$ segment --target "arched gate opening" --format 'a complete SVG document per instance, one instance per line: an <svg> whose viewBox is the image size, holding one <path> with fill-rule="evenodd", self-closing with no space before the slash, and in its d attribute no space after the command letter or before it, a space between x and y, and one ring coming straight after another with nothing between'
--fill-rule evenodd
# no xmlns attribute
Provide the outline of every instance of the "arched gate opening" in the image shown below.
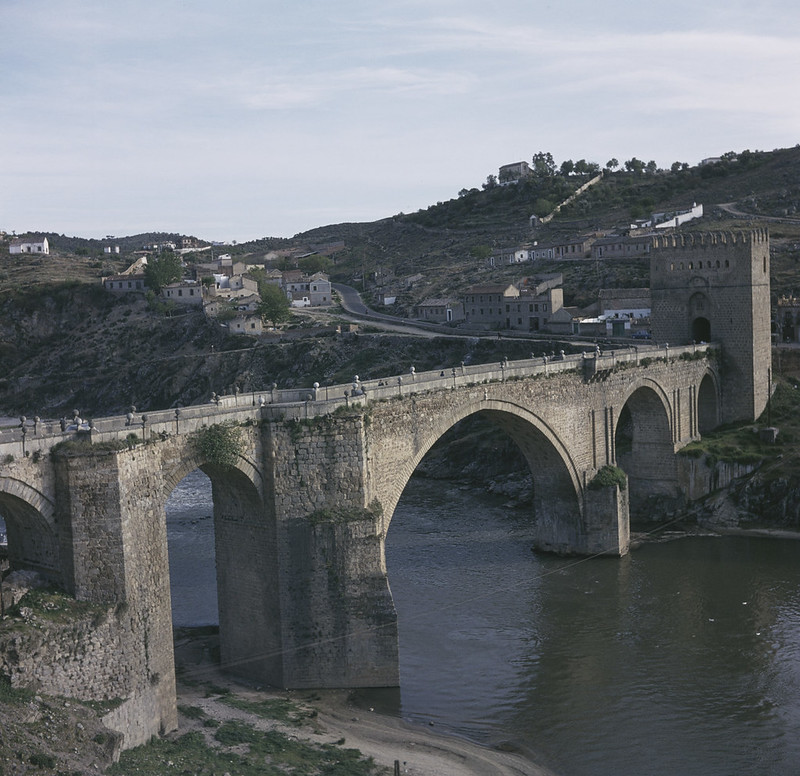
<svg viewBox="0 0 800 776"><path fill-rule="evenodd" d="M203 465L184 477L173 489L167 502L168 535L174 624L184 627L218 625L220 664L222 669L249 679L280 686L283 680L277 576L278 572L275 525L253 483L238 469Z"/></svg>
<svg viewBox="0 0 800 776"><path fill-rule="evenodd" d="M648 505L659 499L676 497L678 493L677 470L670 421L666 408L658 394L650 387L640 387L628 398L619 415L615 430L615 461L627 473L630 492L630 506L632 518L646 518L649 513Z"/></svg>

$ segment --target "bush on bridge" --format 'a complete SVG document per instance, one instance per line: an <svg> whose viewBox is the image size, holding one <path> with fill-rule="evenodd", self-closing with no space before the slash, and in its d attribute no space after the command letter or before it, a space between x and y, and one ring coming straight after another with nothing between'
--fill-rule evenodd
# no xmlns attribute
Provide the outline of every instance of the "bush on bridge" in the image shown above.
<svg viewBox="0 0 800 776"><path fill-rule="evenodd" d="M619 467L611 465L606 465L601 468L594 477L589 484L590 489L596 490L616 485L622 490L626 488L627 478L625 472Z"/></svg>
<svg viewBox="0 0 800 776"><path fill-rule="evenodd" d="M195 441L196 450L201 457L209 463L221 467L227 468L235 466L239 457L245 452L245 444L239 427L232 423L225 423L205 426L196 432Z"/></svg>

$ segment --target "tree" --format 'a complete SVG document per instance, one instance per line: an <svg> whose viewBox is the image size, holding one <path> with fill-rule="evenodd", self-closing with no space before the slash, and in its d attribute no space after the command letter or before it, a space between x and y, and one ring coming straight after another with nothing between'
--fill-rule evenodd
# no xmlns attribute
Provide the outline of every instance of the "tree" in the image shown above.
<svg viewBox="0 0 800 776"><path fill-rule="evenodd" d="M182 266L180 257L171 250L166 250L156 257L150 257L145 268L145 279L148 286L152 289L155 294L158 294L164 286L181 279L182 275Z"/></svg>
<svg viewBox="0 0 800 776"><path fill-rule="evenodd" d="M648 174L655 174L658 170L657 164L654 160L650 160L646 165L645 169Z"/></svg>
<svg viewBox="0 0 800 776"><path fill-rule="evenodd" d="M327 272L331 265L331 260L325 256L318 253L313 255L304 257L298 260L298 266L307 274L312 275L318 272Z"/></svg>
<svg viewBox="0 0 800 776"><path fill-rule="evenodd" d="M553 177L556 171L556 166L552 154L548 152L538 152L532 156L532 174L536 177L542 178Z"/></svg>
<svg viewBox="0 0 800 776"><path fill-rule="evenodd" d="M493 175L489 175L486 180L484 184L482 184L482 189L486 190L494 188L498 185L497 177Z"/></svg>
<svg viewBox="0 0 800 776"><path fill-rule="evenodd" d="M562 176L567 177L573 173L575 166L572 160L566 160L562 162L560 168L560 172Z"/></svg>
<svg viewBox="0 0 800 776"><path fill-rule="evenodd" d="M641 174L645 167L645 163L635 157L630 158L632 159L626 161L624 164L626 170L635 174Z"/></svg>
<svg viewBox="0 0 800 776"><path fill-rule="evenodd" d="M474 258L480 261L484 261L492 255L492 249L488 245L483 244L479 245L476 245L469 249L470 255Z"/></svg>
<svg viewBox="0 0 800 776"><path fill-rule="evenodd" d="M613 171L615 169L619 167L619 161L615 158L611 158L606 164L606 168Z"/></svg>
<svg viewBox="0 0 800 776"><path fill-rule="evenodd" d="M290 317L290 303L284 291L274 283L265 283L259 288L261 299L258 308L258 312L264 321L270 321L274 326Z"/></svg>

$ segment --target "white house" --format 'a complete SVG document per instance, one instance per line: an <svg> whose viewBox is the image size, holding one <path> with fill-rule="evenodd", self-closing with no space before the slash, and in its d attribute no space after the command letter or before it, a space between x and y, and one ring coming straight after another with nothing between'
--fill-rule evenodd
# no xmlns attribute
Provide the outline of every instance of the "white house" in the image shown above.
<svg viewBox="0 0 800 776"><path fill-rule="evenodd" d="M39 238L28 237L24 238L16 238L11 241L9 248L9 253L14 254L49 254L49 244L46 237Z"/></svg>

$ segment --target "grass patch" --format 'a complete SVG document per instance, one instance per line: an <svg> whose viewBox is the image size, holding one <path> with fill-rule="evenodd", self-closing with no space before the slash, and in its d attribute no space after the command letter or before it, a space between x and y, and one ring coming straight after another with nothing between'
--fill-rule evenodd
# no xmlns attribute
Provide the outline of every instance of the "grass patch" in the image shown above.
<svg viewBox="0 0 800 776"><path fill-rule="evenodd" d="M235 695L229 695L221 699L223 703L232 707L252 713L263 718L298 726L302 724L307 719L316 717L316 711L304 711L294 703L286 699L276 698L257 701L250 701Z"/></svg>
<svg viewBox="0 0 800 776"><path fill-rule="evenodd" d="M780 379L776 383L769 410L764 412L756 424L734 424L720 427L703 435L702 439L691 443L680 450L679 454L692 458L705 457L711 467L719 462L753 465L762 462L772 462L776 463L775 475L781 470L794 476L799 454L794 440L800 439L800 390L796 381ZM758 430L768 424L779 427L779 433L775 443L766 443L761 440Z"/></svg>
<svg viewBox="0 0 800 776"><path fill-rule="evenodd" d="M214 735L215 745L209 745L200 731L194 731L173 739L155 739L148 744L123 752L118 763L107 770L108 776L129 776L132 772L142 776L162 776L166 772L210 776L227 772L239 776L321 776L376 776L387 771L376 766L371 758L365 758L358 750L346 749L333 745L318 746L293 740L276 731L261 732L240 721L232 720L221 724Z"/></svg>
<svg viewBox="0 0 800 776"><path fill-rule="evenodd" d="M0 675L0 704L5 705L21 705L30 702L34 696L34 691L23 688L12 688L9 680L7 677Z"/></svg>
<svg viewBox="0 0 800 776"><path fill-rule="evenodd" d="M8 614L12 617L20 617L20 609L27 608L31 610L36 618L58 624L65 624L92 615L96 618L102 618L109 610L109 605L79 601L56 588L33 589L25 594L16 605L8 610Z"/></svg>
<svg viewBox="0 0 800 776"><path fill-rule="evenodd" d="M179 713L188 718L197 720L206 717L205 712L200 707L194 706L178 705L178 709Z"/></svg>

